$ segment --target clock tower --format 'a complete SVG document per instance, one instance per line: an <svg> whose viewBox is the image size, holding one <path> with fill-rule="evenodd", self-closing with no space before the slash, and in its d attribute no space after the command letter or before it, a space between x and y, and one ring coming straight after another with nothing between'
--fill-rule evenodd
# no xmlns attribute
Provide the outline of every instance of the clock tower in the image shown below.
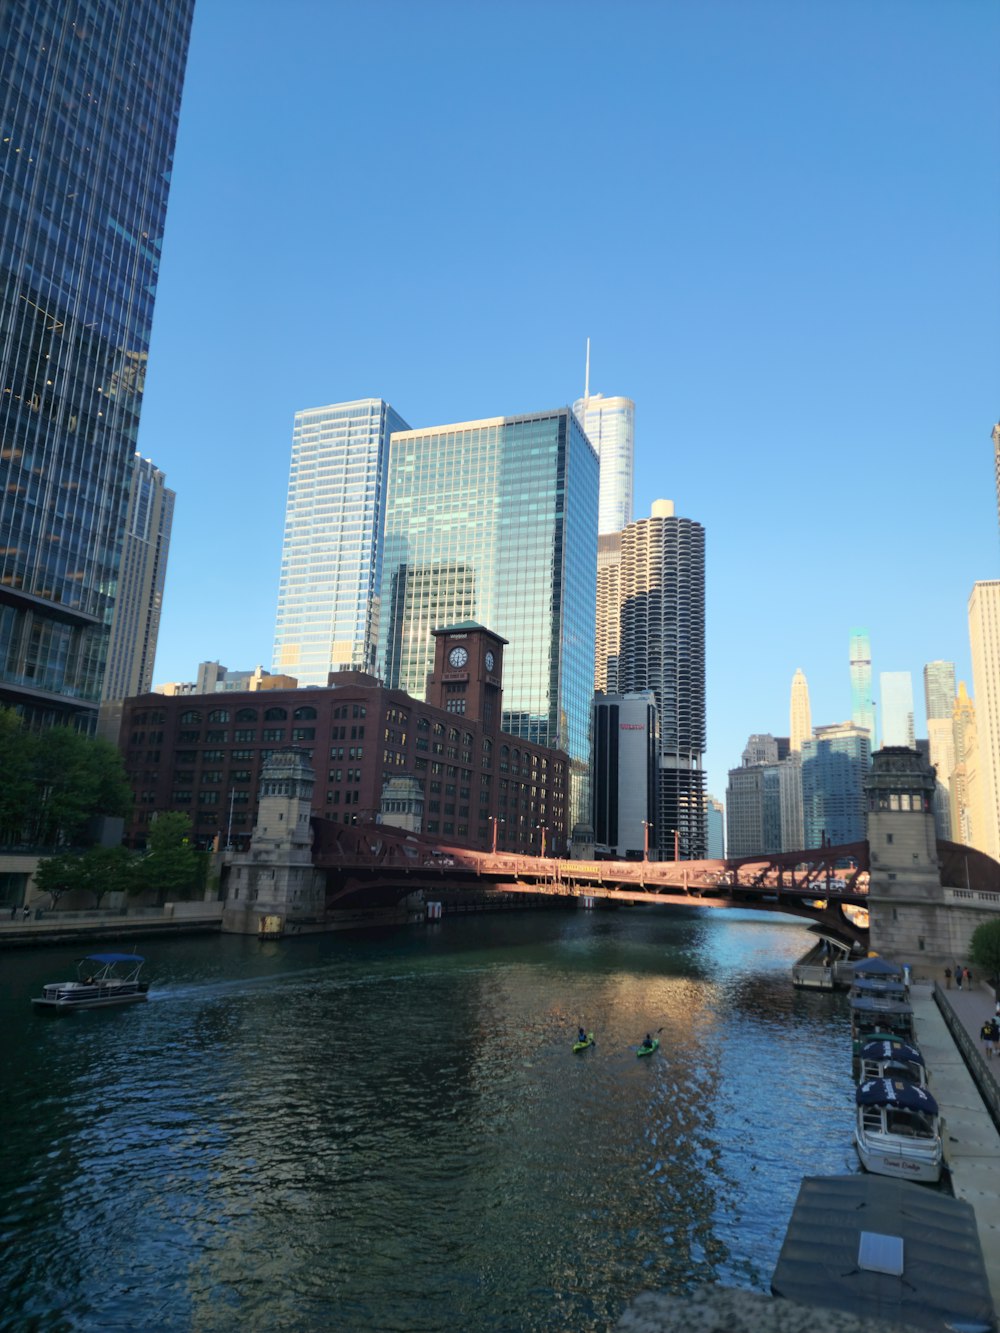
<svg viewBox="0 0 1000 1333"><path fill-rule="evenodd" d="M472 620L431 631L435 641L434 667L427 680L426 702L453 714L481 721L486 731L499 731L501 718L503 649L508 641Z"/></svg>

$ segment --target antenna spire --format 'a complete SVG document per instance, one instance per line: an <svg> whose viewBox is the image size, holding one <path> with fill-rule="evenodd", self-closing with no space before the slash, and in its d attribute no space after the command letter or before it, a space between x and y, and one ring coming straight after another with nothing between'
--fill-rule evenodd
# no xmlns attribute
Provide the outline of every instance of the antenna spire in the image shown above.
<svg viewBox="0 0 1000 1333"><path fill-rule="evenodd" d="M585 388L584 396L585 400L589 398L590 355L590 337L587 338L586 353Z"/></svg>

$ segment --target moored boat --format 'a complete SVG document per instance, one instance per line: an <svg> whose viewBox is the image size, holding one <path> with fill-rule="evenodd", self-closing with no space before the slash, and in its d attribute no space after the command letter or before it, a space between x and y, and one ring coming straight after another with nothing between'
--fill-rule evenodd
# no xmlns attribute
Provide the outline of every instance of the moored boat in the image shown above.
<svg viewBox="0 0 1000 1333"><path fill-rule="evenodd" d="M32 1004L39 1008L62 1012L122 1005L147 999L149 984L139 976L146 959L134 954L112 953L96 953L83 958L78 965L78 976L76 980L46 983L41 997L32 997Z"/></svg>
<svg viewBox="0 0 1000 1333"><path fill-rule="evenodd" d="M939 1111L937 1103L927 1088L894 1079L878 1078L861 1082L856 1091L857 1109L855 1139L858 1156L866 1170L878 1174L925 1183L936 1183L941 1177L943 1154Z"/></svg>
<svg viewBox="0 0 1000 1333"><path fill-rule="evenodd" d="M871 1079L886 1078L915 1084L919 1086L927 1086L928 1080L926 1066L923 1055L916 1046L900 1040L883 1037L866 1042L860 1051L859 1060L860 1064L859 1081L863 1082Z"/></svg>
<svg viewBox="0 0 1000 1333"><path fill-rule="evenodd" d="M850 1001L852 1048L855 1059L859 1057L863 1045L869 1041L884 1038L912 1041L913 1031L913 1007L904 999L892 996L863 993L850 995Z"/></svg>

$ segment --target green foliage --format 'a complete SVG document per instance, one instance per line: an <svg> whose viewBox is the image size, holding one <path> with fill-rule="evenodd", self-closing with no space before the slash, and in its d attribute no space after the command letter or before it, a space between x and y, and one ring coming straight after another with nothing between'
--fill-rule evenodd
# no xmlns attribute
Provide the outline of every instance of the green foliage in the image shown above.
<svg viewBox="0 0 1000 1333"><path fill-rule="evenodd" d="M149 826L148 842L149 852L140 860L133 890L151 889L161 896L179 895L191 892L196 887L202 871L199 855L191 843L191 821L188 815L178 812L162 812Z"/></svg>
<svg viewBox="0 0 1000 1333"><path fill-rule="evenodd" d="M50 895L53 909L61 897L74 890L82 890L92 894L98 907L106 893L130 889L136 876L137 856L121 846L111 847L91 847L81 854L65 853L40 861L35 877L35 886Z"/></svg>
<svg viewBox="0 0 1000 1333"><path fill-rule="evenodd" d="M0 770L4 777L0 789L0 842L29 844L37 846L83 845L87 840L88 826L93 816L124 817L129 813L132 798L119 751L108 742L84 736L68 727L56 727L35 735L25 730L12 710L0 710Z"/></svg>
<svg viewBox="0 0 1000 1333"><path fill-rule="evenodd" d="M973 962L990 977L996 979L1000 974L1000 918L978 926L972 934L969 953Z"/></svg>

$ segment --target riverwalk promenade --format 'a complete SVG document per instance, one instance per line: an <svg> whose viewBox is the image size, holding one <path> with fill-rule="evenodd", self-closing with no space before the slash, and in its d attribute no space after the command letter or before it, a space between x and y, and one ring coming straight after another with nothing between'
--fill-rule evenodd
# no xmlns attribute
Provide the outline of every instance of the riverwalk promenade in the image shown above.
<svg viewBox="0 0 1000 1333"><path fill-rule="evenodd" d="M109 944L124 940L151 936L220 931L222 916L222 902L170 902L159 908L133 908L125 912L95 909L88 911L32 911L26 919L19 911L15 917L0 916L0 948L17 948L77 942L85 947L92 941Z"/></svg>

